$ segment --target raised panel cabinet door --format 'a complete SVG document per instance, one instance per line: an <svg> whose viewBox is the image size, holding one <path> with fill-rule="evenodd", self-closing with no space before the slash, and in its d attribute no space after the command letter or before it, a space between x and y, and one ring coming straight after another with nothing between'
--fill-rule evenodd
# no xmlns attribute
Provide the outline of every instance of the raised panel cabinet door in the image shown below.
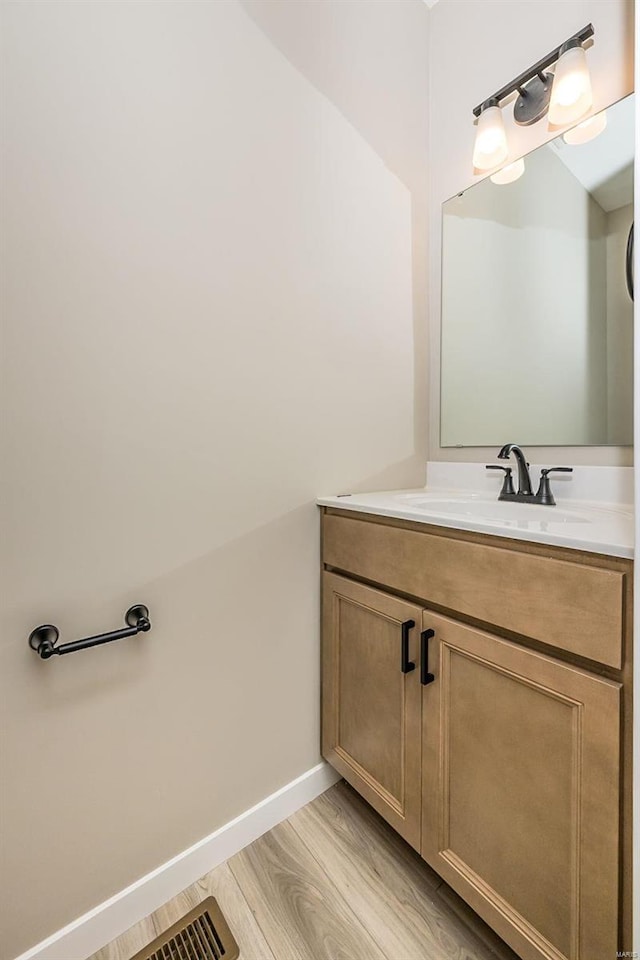
<svg viewBox="0 0 640 960"><path fill-rule="evenodd" d="M415 849L420 850L421 808L421 695L419 677L419 635L423 608L330 573L323 573L322 747L324 756L338 771Z"/></svg>
<svg viewBox="0 0 640 960"><path fill-rule="evenodd" d="M617 955L619 913L620 685L452 620L425 612L422 629L435 632L428 640L429 667L435 677L423 692L423 805L422 856L525 960L600 960Z"/></svg>

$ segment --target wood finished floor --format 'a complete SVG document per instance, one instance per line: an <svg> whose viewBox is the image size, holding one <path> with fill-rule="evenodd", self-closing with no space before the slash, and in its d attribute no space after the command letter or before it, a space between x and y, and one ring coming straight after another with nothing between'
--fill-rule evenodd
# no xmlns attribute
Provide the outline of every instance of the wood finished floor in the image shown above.
<svg viewBox="0 0 640 960"><path fill-rule="evenodd" d="M514 953L460 900L401 838L345 783L341 782L213 871L93 956L88 960L127 960L207 896L216 897L239 944L241 960L518 960Z"/></svg>

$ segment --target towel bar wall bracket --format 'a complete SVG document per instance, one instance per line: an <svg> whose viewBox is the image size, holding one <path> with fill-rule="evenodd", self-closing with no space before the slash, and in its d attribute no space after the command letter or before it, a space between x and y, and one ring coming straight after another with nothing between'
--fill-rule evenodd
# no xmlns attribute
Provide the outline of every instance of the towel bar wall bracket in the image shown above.
<svg viewBox="0 0 640 960"><path fill-rule="evenodd" d="M58 628L51 624L41 625L32 631L28 640L29 646L43 659L48 659L55 655L63 655L135 635L141 632L148 632L151 628L148 608L142 604L136 604L129 608L124 617L127 627L107 633L94 636L56 646L60 634Z"/></svg>

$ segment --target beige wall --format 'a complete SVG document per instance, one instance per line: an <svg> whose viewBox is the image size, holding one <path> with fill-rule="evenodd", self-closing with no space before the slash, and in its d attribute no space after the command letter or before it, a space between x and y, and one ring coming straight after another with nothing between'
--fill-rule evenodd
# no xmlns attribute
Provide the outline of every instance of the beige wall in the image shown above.
<svg viewBox="0 0 640 960"><path fill-rule="evenodd" d="M296 68L329 99L378 154L383 163L405 184L411 196L414 351L414 441L417 454L423 451L426 462L428 426L428 259L427 238L429 71L429 9L422 0L246 0L240 0L245 9Z"/></svg>
<svg viewBox="0 0 640 960"><path fill-rule="evenodd" d="M13 957L302 773L318 761L318 493L419 484L426 452L415 444L412 193L362 133L281 54L239 4L228 2L47 2L4 3L6 301L3 308L3 427L2 774L1 957ZM154 630L142 637L43 663L27 648L26 635L40 622L56 622L65 641L114 627L134 600L149 604Z"/></svg>
<svg viewBox="0 0 640 960"><path fill-rule="evenodd" d="M440 337L441 203L474 182L471 160L474 136L472 110L475 105L587 22L595 24L595 44L588 54L593 84L595 109L602 109L633 90L633 0L504 0L439 0L430 13L430 43L429 284L429 450L431 459L484 461L495 458L496 448L445 449L440 447ZM558 449L541 447L527 451L532 462L541 463L558 460L570 464L629 464L632 460L632 448L563 447ZM545 120L528 128L514 125L511 110L504 111L509 142L514 158L528 152L552 137ZM518 437L504 437L517 443Z"/></svg>

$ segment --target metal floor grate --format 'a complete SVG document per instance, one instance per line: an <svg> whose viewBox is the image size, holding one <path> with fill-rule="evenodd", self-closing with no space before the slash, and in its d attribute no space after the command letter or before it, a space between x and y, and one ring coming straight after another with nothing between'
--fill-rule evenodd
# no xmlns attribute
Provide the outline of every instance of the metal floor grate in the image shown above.
<svg viewBox="0 0 640 960"><path fill-rule="evenodd" d="M236 960L239 955L239 948L215 899L210 896L134 956L131 960Z"/></svg>

